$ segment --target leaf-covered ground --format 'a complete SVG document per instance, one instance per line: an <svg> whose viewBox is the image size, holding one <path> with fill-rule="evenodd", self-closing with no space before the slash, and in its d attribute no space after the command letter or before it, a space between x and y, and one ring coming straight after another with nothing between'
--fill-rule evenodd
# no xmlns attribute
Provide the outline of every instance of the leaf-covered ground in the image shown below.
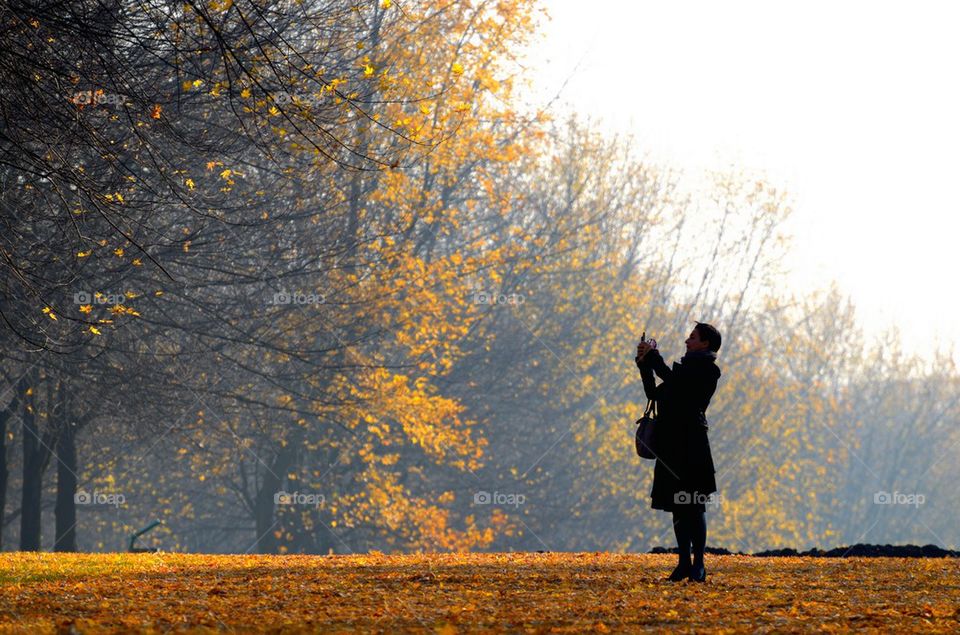
<svg viewBox="0 0 960 635"><path fill-rule="evenodd" d="M960 628L960 563L957 559L833 558L762 558L708 555L706 584L664 582L675 560L673 555L620 555L607 553L305 556L223 556L175 554L42 554L0 553L0 632L167 632L173 630L259 632L475 632L552 633L669 631L682 632L756 632L873 630L915 632L957 632Z"/></svg>

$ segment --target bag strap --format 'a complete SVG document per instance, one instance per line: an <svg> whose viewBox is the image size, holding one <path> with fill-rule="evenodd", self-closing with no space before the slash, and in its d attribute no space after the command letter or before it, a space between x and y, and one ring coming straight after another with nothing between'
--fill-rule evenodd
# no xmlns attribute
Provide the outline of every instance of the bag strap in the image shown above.
<svg viewBox="0 0 960 635"><path fill-rule="evenodd" d="M648 403L646 407L644 412L644 416L648 416L652 412L654 417L656 417L656 400L652 400L648 399Z"/></svg>

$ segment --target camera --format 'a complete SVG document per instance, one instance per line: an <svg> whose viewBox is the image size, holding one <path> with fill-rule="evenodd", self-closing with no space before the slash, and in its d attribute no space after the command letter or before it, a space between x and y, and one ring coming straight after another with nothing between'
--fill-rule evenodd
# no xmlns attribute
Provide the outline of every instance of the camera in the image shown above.
<svg viewBox="0 0 960 635"><path fill-rule="evenodd" d="M657 348L657 344L656 340L652 338L648 340L644 331L641 336L640 343L638 346L638 350L640 346L644 344L648 345L651 350Z"/></svg>

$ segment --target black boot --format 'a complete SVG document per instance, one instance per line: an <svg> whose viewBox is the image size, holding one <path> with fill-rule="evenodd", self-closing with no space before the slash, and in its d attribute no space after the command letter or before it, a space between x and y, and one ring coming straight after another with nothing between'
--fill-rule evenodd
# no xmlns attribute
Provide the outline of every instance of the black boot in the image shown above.
<svg viewBox="0 0 960 635"><path fill-rule="evenodd" d="M697 582L705 582L706 576L706 572L703 563L697 564L695 563L691 568L689 572L689 580Z"/></svg>
<svg viewBox="0 0 960 635"><path fill-rule="evenodd" d="M690 559L691 539L689 522L682 511L676 510L673 513L674 529L678 547L678 565L666 580L673 581L680 581L689 576L691 569Z"/></svg>
<svg viewBox="0 0 960 635"><path fill-rule="evenodd" d="M704 564L704 555L706 539L706 520L704 512L694 512L690 515L689 526L692 541L693 553L693 564L689 576L690 581L705 582L706 574Z"/></svg>
<svg viewBox="0 0 960 635"><path fill-rule="evenodd" d="M677 581L681 581L688 577L692 574L692 568L688 560L687 562L680 562L667 579L667 580L676 582Z"/></svg>

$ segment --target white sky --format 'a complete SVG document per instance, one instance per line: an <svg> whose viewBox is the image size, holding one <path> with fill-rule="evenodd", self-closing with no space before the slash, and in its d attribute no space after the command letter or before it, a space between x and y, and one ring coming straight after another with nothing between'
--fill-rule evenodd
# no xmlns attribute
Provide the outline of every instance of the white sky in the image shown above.
<svg viewBox="0 0 960 635"><path fill-rule="evenodd" d="M955 281L960 240L960 36L960 2L697 2L594 0L545 2L552 18L529 60L539 102L548 100L568 81L560 98L578 111L602 118L609 128L633 132L654 161L686 170L733 165L766 173L774 186L786 188L793 197L794 283L800 290L834 279L853 296L864 327L874 334L894 322L900 326L905 349L927 355L938 342L960 344L960 298Z"/></svg>

